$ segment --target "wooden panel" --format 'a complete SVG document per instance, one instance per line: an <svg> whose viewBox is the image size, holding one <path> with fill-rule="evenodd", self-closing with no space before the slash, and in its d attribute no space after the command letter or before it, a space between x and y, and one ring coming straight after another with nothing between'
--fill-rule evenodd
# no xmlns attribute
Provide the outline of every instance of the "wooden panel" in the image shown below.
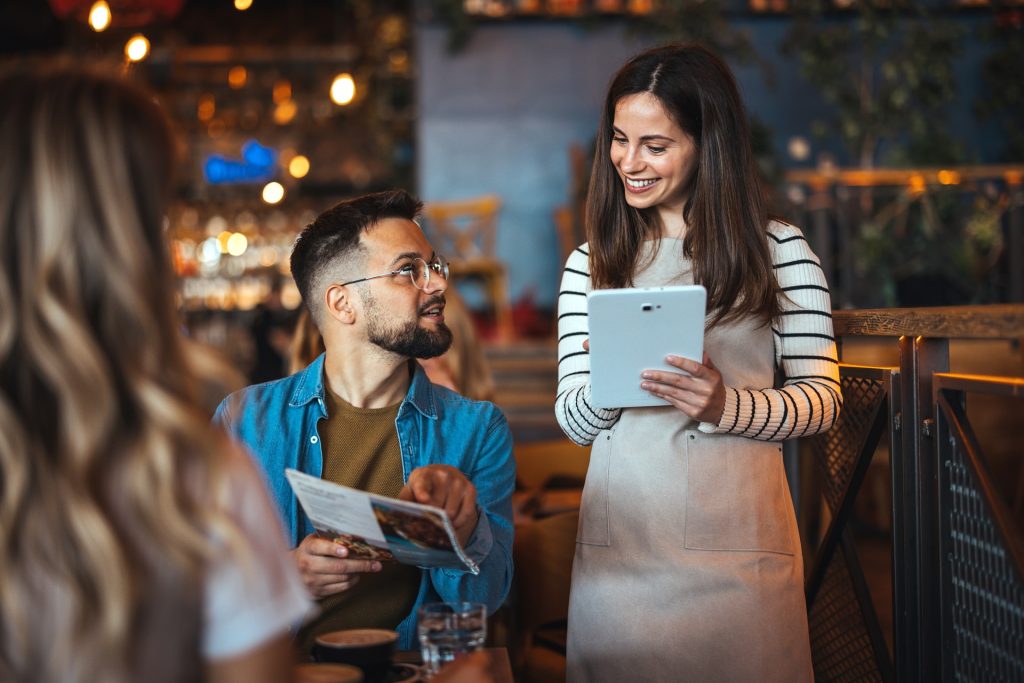
<svg viewBox="0 0 1024 683"><path fill-rule="evenodd" d="M854 311L833 310L834 329L837 336L853 335L876 336L907 336L942 337L958 339L985 338L1024 338L1024 304L994 304L988 305L918 308L866 309Z"/></svg>

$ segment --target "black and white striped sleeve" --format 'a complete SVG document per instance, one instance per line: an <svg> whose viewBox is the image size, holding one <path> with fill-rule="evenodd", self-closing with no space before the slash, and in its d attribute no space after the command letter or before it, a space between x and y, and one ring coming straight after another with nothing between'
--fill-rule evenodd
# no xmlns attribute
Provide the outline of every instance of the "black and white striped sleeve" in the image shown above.
<svg viewBox="0 0 1024 683"><path fill-rule="evenodd" d="M589 355L582 345L589 336L586 293L591 289L587 244L575 250L568 258L563 274L558 299L558 381L555 412L558 423L568 438L580 445L587 445L593 442L600 432L613 426L621 413L620 409L602 409L592 407L590 403L591 392Z"/></svg>
<svg viewBox="0 0 1024 683"><path fill-rule="evenodd" d="M829 429L834 424L842 404L836 346L833 330L829 289L819 261L799 229L789 225L776 222L770 226L769 237L775 272L781 294L782 313L772 326L775 346L776 362L784 369L785 381L781 388L726 388L726 405L719 425L701 424L702 431L736 434L762 440L778 441L815 434Z"/></svg>

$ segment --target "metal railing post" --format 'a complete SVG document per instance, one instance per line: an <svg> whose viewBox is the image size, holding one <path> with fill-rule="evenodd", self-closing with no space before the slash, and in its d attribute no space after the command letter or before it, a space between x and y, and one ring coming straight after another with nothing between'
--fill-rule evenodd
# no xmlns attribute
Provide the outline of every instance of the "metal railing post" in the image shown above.
<svg viewBox="0 0 1024 683"><path fill-rule="evenodd" d="M899 341L901 383L900 408L897 417L901 433L899 458L893 460L893 578L895 666L900 683L938 681L938 662L934 654L940 645L938 610L939 583L934 567L938 567L937 514L938 476L934 444L935 428L934 405L932 401L932 375L949 369L949 339L902 336Z"/></svg>
<svg viewBox="0 0 1024 683"><path fill-rule="evenodd" d="M1024 186L1021 185L1020 178L1015 178L1016 182L1008 182L1009 187L1010 203L1007 216L1008 224L1009 269L1010 287L1009 297L1011 302L1024 302Z"/></svg>

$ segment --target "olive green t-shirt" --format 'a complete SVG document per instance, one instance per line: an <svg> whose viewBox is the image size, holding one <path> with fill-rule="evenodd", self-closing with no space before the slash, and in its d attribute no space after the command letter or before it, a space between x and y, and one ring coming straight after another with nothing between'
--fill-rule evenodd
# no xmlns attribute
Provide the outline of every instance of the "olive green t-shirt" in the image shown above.
<svg viewBox="0 0 1024 683"><path fill-rule="evenodd" d="M322 479L377 494L396 497L404 486L400 447L395 424L400 404L378 409L364 409L353 407L328 389L326 393L328 418L321 421L318 427L323 455ZM319 600L321 614L299 634L300 645L307 651L316 635L330 631L351 628L377 628L394 629L407 616L414 605L421 581L421 571L418 567L383 561L381 572L361 574L358 583L348 590Z"/></svg>

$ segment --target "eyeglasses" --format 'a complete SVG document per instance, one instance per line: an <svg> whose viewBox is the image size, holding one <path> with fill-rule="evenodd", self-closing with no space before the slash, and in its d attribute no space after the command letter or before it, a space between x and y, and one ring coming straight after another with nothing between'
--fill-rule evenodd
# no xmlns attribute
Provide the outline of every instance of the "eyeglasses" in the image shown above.
<svg viewBox="0 0 1024 683"><path fill-rule="evenodd" d="M426 290L429 284L432 272L447 281L449 277L449 263L442 255L436 255L429 263L421 258L415 258L410 262L398 269L377 275L362 278L342 283L339 285L344 286L374 279L398 275L407 275L414 286L421 290Z"/></svg>

